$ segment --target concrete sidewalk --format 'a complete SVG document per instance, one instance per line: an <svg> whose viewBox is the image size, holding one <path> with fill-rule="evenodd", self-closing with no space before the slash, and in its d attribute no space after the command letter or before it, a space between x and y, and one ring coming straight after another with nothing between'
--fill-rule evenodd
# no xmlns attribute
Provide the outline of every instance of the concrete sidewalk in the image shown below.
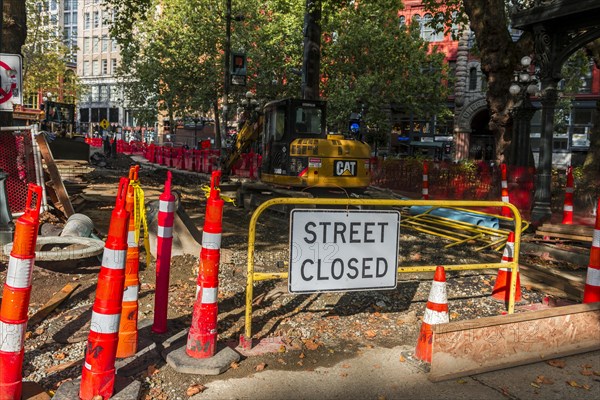
<svg viewBox="0 0 600 400"><path fill-rule="evenodd" d="M558 366L565 364L563 368L543 362L436 383L429 382L427 374L414 363L402 357L402 353L415 350L404 346L390 349L381 348L365 349L359 357L346 360L328 368L320 367L312 371L295 372L267 369L245 378L207 382L205 391L192 397L193 400L214 399L283 399L287 400L371 399L377 400L404 399L471 399L475 400L514 399L600 399L600 377L592 373L600 374L600 351L561 358Z"/></svg>

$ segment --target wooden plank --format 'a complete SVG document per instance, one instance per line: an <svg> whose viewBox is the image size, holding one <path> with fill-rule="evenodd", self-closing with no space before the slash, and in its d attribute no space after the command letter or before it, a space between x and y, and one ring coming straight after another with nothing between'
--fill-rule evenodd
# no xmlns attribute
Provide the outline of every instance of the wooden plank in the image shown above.
<svg viewBox="0 0 600 400"><path fill-rule="evenodd" d="M46 302L30 319L29 317L28 325L31 326L35 325L40 322L45 318L65 300L81 285L78 284L67 284L58 292L53 295L48 302Z"/></svg>
<svg viewBox="0 0 600 400"><path fill-rule="evenodd" d="M581 278L568 274L553 273L553 271L534 266L520 264L519 269L522 275L542 283L547 286L558 289L567 294L571 297L580 302L583 297L583 293L585 285L585 278Z"/></svg>
<svg viewBox="0 0 600 400"><path fill-rule="evenodd" d="M585 236L568 234L556 232L544 231L539 229L537 230L536 231L536 235L542 236L557 237L565 239L575 240L576 241L591 242L592 240L592 236Z"/></svg>
<svg viewBox="0 0 600 400"><path fill-rule="evenodd" d="M579 225L573 224L569 225L555 224L543 224L539 229L550 232L562 233L575 235L590 236L590 238L593 234L593 227L584 225Z"/></svg>
<svg viewBox="0 0 600 400"><path fill-rule="evenodd" d="M515 314L482 318L432 326L433 335L432 360L429 380L439 381L501 369L600 349L600 303L592 303L552 308Z"/></svg>
<svg viewBox="0 0 600 400"><path fill-rule="evenodd" d="M567 250L546 244L535 244L521 241L521 254L532 254L538 256L546 253L554 259L556 260L569 262L575 264L587 267L589 260L589 249L575 248Z"/></svg>
<svg viewBox="0 0 600 400"><path fill-rule="evenodd" d="M39 147L52 181L52 186L56 193L67 218L75 213L57 167L45 137L42 133L36 136L36 138Z"/></svg>

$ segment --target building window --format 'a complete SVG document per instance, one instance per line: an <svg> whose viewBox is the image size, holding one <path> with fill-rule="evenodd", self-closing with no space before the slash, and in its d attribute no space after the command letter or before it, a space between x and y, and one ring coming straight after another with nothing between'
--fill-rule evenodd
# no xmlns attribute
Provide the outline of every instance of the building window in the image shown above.
<svg viewBox="0 0 600 400"><path fill-rule="evenodd" d="M69 13L65 13L64 16L64 25L70 25L71 14Z"/></svg>
<svg viewBox="0 0 600 400"><path fill-rule="evenodd" d="M579 88L579 92L584 93L591 93L592 85L592 80L594 65L593 61L591 61L589 67L584 75L580 78L581 80L580 86Z"/></svg>
<svg viewBox="0 0 600 400"><path fill-rule="evenodd" d="M65 0L64 4L64 8L66 12L67 11L71 10L71 4L72 0Z"/></svg>
<svg viewBox="0 0 600 400"><path fill-rule="evenodd" d="M83 64L83 75L86 76L90 76L91 71L90 68L90 61L84 61Z"/></svg>
<svg viewBox="0 0 600 400"><path fill-rule="evenodd" d="M99 28L100 24L100 16L99 11L94 11L93 14L93 20L94 28Z"/></svg>
<svg viewBox="0 0 600 400"><path fill-rule="evenodd" d="M99 100L99 86L95 85L94 84L91 88L91 101L94 102L98 102Z"/></svg>
<svg viewBox="0 0 600 400"><path fill-rule="evenodd" d="M117 70L117 59L113 59L115 58L111 59L111 72L112 74L116 74Z"/></svg>
<svg viewBox="0 0 600 400"><path fill-rule="evenodd" d="M103 75L107 75L108 73L108 60L104 59L102 61L102 73Z"/></svg>
<svg viewBox="0 0 600 400"><path fill-rule="evenodd" d="M92 74L95 76L100 75L100 65L98 60L93 60L92 63Z"/></svg>
<svg viewBox="0 0 600 400"><path fill-rule="evenodd" d="M114 39L112 39L111 42L111 51L116 52L114 51L118 51L118 45L116 40Z"/></svg>
<svg viewBox="0 0 600 400"><path fill-rule="evenodd" d="M469 81L468 90L471 91L475 91L477 88L477 70L475 67L471 67L469 71Z"/></svg>
<svg viewBox="0 0 600 400"><path fill-rule="evenodd" d="M438 13L437 15L436 13L436 21L435 25L433 29L434 31L432 34L431 40L429 41L436 42L443 41L444 39L444 26L442 21L444 21L444 16L442 13Z"/></svg>
<svg viewBox="0 0 600 400"><path fill-rule="evenodd" d="M89 53L90 51L90 43L91 39L88 37L84 37L83 42L83 52L85 53Z"/></svg>
<svg viewBox="0 0 600 400"><path fill-rule="evenodd" d="M99 37L95 36L92 39L92 52L94 53L98 53L99 51Z"/></svg>
<svg viewBox="0 0 600 400"><path fill-rule="evenodd" d="M101 47L103 53L108 51L108 47L109 39L107 35L103 35L101 39L102 41Z"/></svg>
<svg viewBox="0 0 600 400"><path fill-rule="evenodd" d="M90 14L91 13L87 12L85 13L84 14L84 29L86 30L90 29L90 23L91 21Z"/></svg>
<svg viewBox="0 0 600 400"><path fill-rule="evenodd" d="M399 24L400 28L405 28L406 24L406 17L402 15L399 18Z"/></svg>
<svg viewBox="0 0 600 400"><path fill-rule="evenodd" d="M100 101L103 102L108 102L109 98L109 86L107 85L100 85Z"/></svg>
<svg viewBox="0 0 600 400"><path fill-rule="evenodd" d="M110 94L110 101L114 102L118 102L122 101L119 99L119 92L116 87L113 86L111 89Z"/></svg>
<svg viewBox="0 0 600 400"><path fill-rule="evenodd" d="M37 109L39 105L38 104L38 94L39 93L36 92L32 93L24 93L23 100L23 107L26 108L33 109Z"/></svg>

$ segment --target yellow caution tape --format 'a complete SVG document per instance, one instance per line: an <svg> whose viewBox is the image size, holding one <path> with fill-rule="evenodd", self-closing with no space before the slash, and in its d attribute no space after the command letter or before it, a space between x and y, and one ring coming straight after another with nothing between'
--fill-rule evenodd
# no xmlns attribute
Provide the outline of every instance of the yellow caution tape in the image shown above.
<svg viewBox="0 0 600 400"><path fill-rule="evenodd" d="M146 208L145 206L144 193L140 185L139 180L129 182L134 189L134 215L135 237L136 244L139 242L140 232L143 224L143 232L144 246L146 254L146 265L150 265L150 252L149 235L147 223Z"/></svg>
<svg viewBox="0 0 600 400"><path fill-rule="evenodd" d="M211 190L210 186L206 185L202 185L200 189L204 192L204 196L209 199ZM226 202L232 203L235 207L236 206L235 201L236 200L228 196L220 195L220 198ZM216 190L220 192L220 188L217 187Z"/></svg>

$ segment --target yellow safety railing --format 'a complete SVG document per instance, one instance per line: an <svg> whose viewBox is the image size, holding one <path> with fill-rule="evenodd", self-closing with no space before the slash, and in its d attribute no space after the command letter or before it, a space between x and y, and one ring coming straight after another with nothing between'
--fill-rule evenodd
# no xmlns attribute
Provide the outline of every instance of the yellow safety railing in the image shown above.
<svg viewBox="0 0 600 400"><path fill-rule="evenodd" d="M252 334L252 307L254 282L277 279L288 279L288 272L280 272L264 273L254 272L254 260L256 233L256 225L259 217L267 208L277 205L309 205L358 207L365 206L398 207L417 206L448 207L452 208L463 207L508 207L514 215L514 233L515 237L513 262L449 265L443 265L447 271L474 270L508 268L512 271L509 292L509 301L507 309L509 314L514 313L514 308L521 236L522 230L522 220L518 209L512 204L499 201L436 200L364 199L300 198L273 198L263 203L254 211L249 224L246 298L244 342L247 346L251 346ZM410 267L398 266L397 273L434 272L437 266L416 266Z"/></svg>

